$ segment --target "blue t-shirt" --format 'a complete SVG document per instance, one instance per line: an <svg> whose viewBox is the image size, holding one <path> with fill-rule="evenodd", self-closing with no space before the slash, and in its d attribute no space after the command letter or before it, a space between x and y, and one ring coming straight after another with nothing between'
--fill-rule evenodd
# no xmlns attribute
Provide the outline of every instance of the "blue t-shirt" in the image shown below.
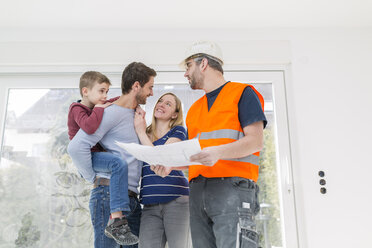
<svg viewBox="0 0 372 248"><path fill-rule="evenodd" d="M258 97L254 91L251 87L246 87L243 92L239 101L238 106L238 115L241 126L243 128L255 122L259 121L263 121L264 127L266 127L267 121L263 111ZM208 103L208 111L211 107L222 89L228 82L223 85L215 90L208 93L206 95Z"/></svg>
<svg viewBox="0 0 372 248"><path fill-rule="evenodd" d="M188 181L185 177L182 171L174 170L167 176L163 178L155 174L150 168L148 164L144 163L142 170L142 178L140 194L140 202L145 205L161 203L165 203L183 195L189 195L189 188ZM186 140L186 131L184 127L180 126L176 126L161 138L153 142L153 146L161 145L165 144L169 138L178 138L181 140Z"/></svg>

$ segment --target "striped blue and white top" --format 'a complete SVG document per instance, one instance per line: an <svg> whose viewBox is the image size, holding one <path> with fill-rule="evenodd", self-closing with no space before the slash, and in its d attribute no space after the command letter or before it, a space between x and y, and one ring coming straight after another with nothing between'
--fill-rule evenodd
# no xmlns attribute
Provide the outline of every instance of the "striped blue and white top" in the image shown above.
<svg viewBox="0 0 372 248"><path fill-rule="evenodd" d="M165 203L183 195L189 195L189 188L188 181L185 177L182 171L174 170L167 176L163 178L155 174L150 168L148 164L144 163L142 170L142 177L140 195L140 199L141 203L145 205L161 203ZM154 145L163 145L168 139L173 137L182 140L186 140L186 131L184 127L180 126L176 126L161 138L153 142Z"/></svg>

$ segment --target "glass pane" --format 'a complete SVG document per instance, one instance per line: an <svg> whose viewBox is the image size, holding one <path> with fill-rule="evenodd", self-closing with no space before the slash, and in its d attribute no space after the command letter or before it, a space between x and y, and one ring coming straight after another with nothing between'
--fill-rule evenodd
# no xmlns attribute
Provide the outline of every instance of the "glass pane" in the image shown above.
<svg viewBox="0 0 372 248"><path fill-rule="evenodd" d="M88 206L90 186L81 179L66 152L68 142L67 129L67 114L69 105L80 98L78 89L10 89L9 93L1 156L0 173L0 216L2 216L0 224L0 247L25 247L26 243L30 247L93 247L93 233ZM261 205L261 212L257 217L262 247L282 247L281 223L275 155L275 121L272 100L272 85L267 83L254 85L265 97L265 112L269 123L265 130L265 147L262 153L259 184L261 189L260 197ZM154 105L159 97L166 92L173 92L182 100L184 111L184 117L193 102L205 93L198 91L191 90L187 84L162 84L154 86L154 96L149 98L144 108L147 112L147 121L150 122ZM122 94L119 88L114 88L110 90L110 98Z"/></svg>
<svg viewBox="0 0 372 248"><path fill-rule="evenodd" d="M79 96L78 90L74 89L11 89L9 93L0 169L0 214L1 218L0 227L0 247L92 247L92 229L90 221L88 206L90 187L79 177L66 152L66 145L68 141L66 130L66 116L69 104Z"/></svg>
<svg viewBox="0 0 372 248"><path fill-rule="evenodd" d="M280 247L284 246L282 238L283 237L282 226L282 219L280 210L279 191L279 167L276 160L277 150L275 146L276 142L276 133L275 135L276 125L275 114L273 106L272 84L259 84L255 86L258 91L261 92L265 100L265 113L268 123L264 131L264 147L260 155L260 172L258 182L260 189L259 200L261 209L259 213L256 217L257 223L257 228L260 235L260 244L262 248Z"/></svg>

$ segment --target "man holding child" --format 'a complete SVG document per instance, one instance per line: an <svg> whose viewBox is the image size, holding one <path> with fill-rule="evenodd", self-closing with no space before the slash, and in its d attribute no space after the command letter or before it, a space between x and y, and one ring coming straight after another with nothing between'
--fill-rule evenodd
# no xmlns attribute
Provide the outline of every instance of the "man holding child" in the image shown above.
<svg viewBox="0 0 372 248"><path fill-rule="evenodd" d="M135 131L133 122L136 109L139 104L145 104L148 97L153 95L154 76L156 76L156 72L142 63L134 62L127 66L123 72L121 85L122 95L110 106L105 108L101 123L93 134L88 134L81 129L76 134L68 146L68 151L74 163L78 168L93 169L91 148L95 146L98 142L107 152L111 153L124 160L128 167L128 191L130 211L126 217L130 230L134 235L138 236L140 223L141 209L138 199L138 188L141 175L142 163L117 145L115 141L127 143L140 143ZM114 239L111 239L105 236L105 228L110 216L110 189L109 185L110 171L105 172L95 172L95 177L89 205L94 231L94 240L95 248L112 247L118 247Z"/></svg>

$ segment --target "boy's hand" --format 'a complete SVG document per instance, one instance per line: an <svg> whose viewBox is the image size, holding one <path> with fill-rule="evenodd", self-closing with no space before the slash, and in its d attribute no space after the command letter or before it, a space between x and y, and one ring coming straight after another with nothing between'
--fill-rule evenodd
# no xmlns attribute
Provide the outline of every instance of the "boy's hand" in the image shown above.
<svg viewBox="0 0 372 248"><path fill-rule="evenodd" d="M113 104L112 102L107 102L103 104L96 104L95 107L100 107L105 108Z"/></svg>

